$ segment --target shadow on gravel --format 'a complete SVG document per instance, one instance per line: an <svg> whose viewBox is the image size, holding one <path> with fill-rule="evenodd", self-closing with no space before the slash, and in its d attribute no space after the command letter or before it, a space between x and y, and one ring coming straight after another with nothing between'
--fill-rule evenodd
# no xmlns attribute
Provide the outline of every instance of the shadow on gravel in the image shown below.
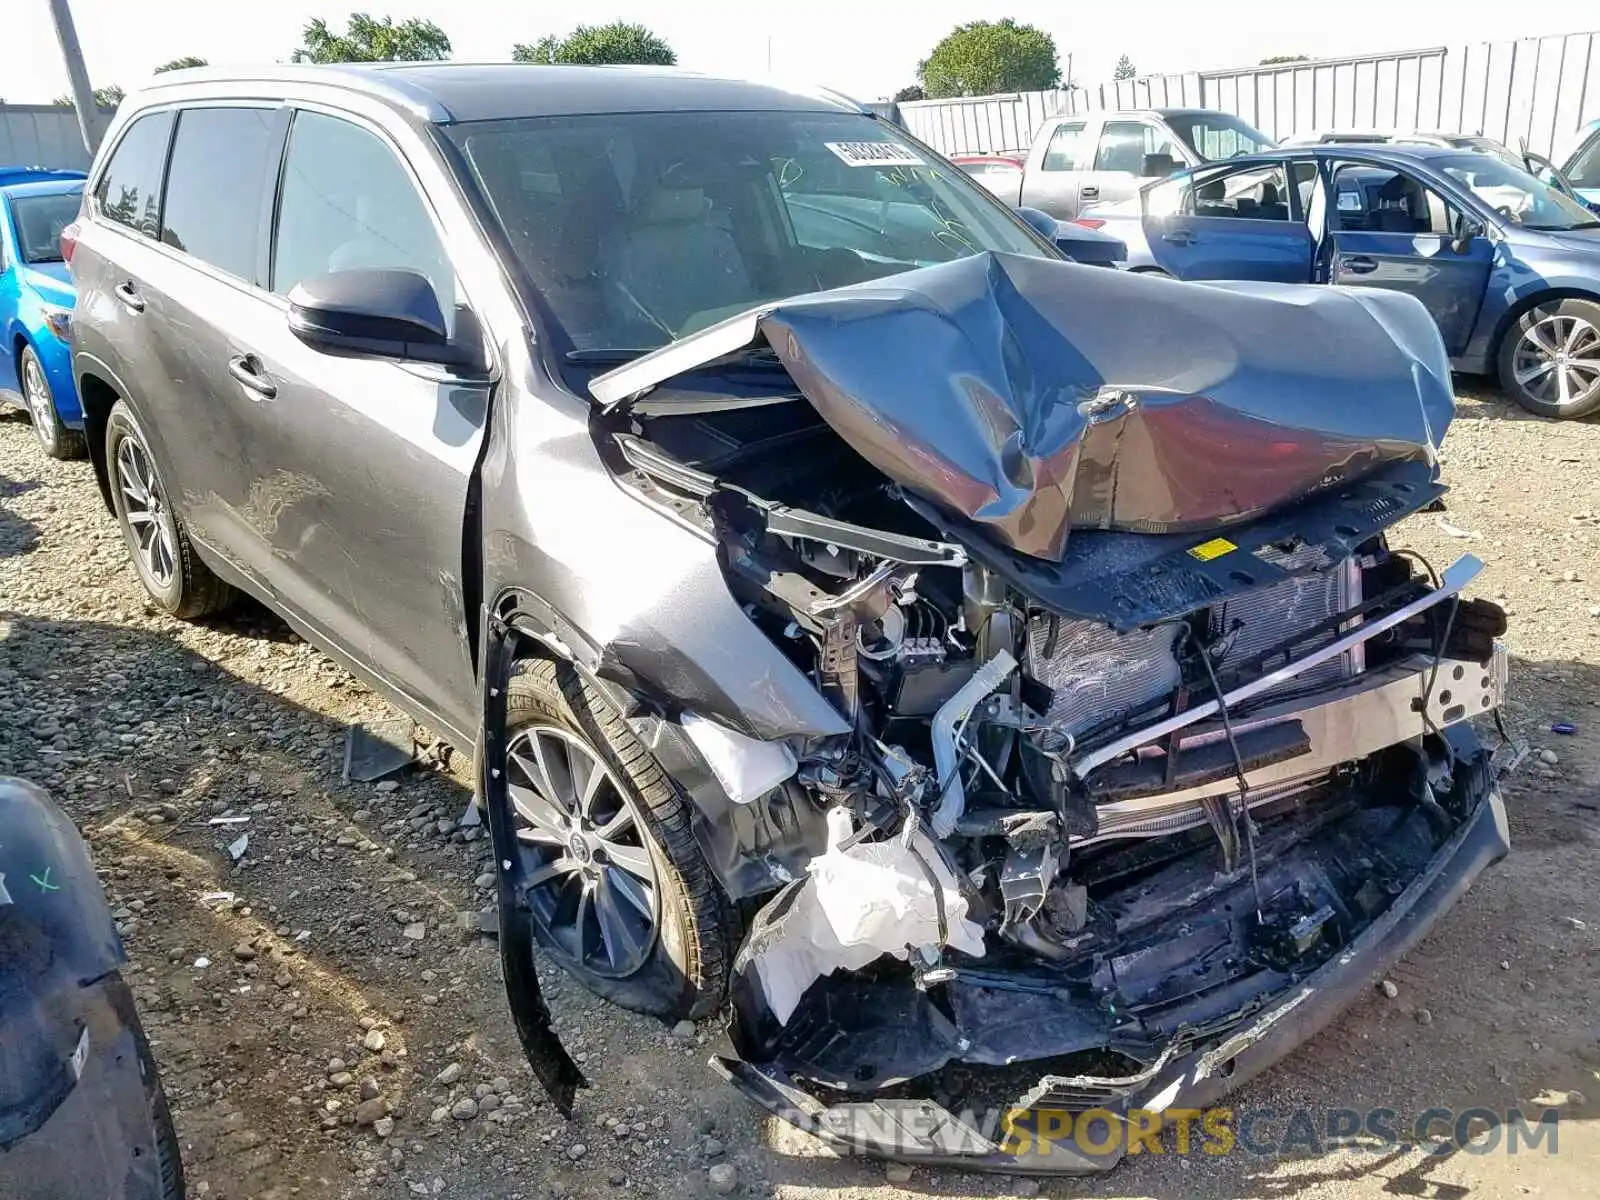
<svg viewBox="0 0 1600 1200"><path fill-rule="evenodd" d="M29 553L37 546L40 535L38 527L15 513L7 506L6 501L29 492L40 485L34 481L16 481L0 474L0 558L18 556Z"/></svg>

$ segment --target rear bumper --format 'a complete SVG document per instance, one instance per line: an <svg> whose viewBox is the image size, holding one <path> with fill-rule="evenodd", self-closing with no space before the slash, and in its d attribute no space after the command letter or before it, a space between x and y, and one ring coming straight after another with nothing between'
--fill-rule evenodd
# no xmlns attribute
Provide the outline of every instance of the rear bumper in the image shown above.
<svg viewBox="0 0 1600 1200"><path fill-rule="evenodd" d="M1416 945L1484 870L1510 850L1506 818L1499 791L1491 789L1465 824L1457 830L1391 907L1341 953L1249 1021L1226 1034L1167 1055L1133 1081L1121 1101L1096 1112L1121 1123L1129 1112L1205 1107L1279 1061L1326 1026L1377 981L1392 964ZM1111 1146L1103 1153L1090 1153L1071 1140L1039 1140L1029 1134L1006 1136L994 1121L954 1114L931 1101L867 1101L823 1105L775 1068L717 1056L710 1065L762 1109L808 1131L837 1152L971 1170L1029 1174L1084 1174L1111 1169L1122 1159L1127 1138L1096 1131L1090 1143ZM1017 1101L1013 1110L1049 1111L1050 1087L1045 1083Z"/></svg>

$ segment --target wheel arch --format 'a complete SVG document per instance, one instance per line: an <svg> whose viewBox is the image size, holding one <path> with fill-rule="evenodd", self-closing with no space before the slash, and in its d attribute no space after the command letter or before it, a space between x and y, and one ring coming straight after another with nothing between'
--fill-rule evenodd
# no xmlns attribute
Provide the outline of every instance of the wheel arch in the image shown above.
<svg viewBox="0 0 1600 1200"><path fill-rule="evenodd" d="M105 433L111 411L118 402L126 402L127 393L111 370L100 360L80 354L74 363L75 380L84 419L84 437L102 500L108 512L114 512L108 466L105 456Z"/></svg>
<svg viewBox="0 0 1600 1200"><path fill-rule="evenodd" d="M1568 299L1584 300L1593 303L1600 303L1600 290L1576 285L1562 285L1544 289L1521 298L1501 316L1492 335L1485 360L1492 372L1502 349L1505 339L1518 320L1528 312L1543 304Z"/></svg>

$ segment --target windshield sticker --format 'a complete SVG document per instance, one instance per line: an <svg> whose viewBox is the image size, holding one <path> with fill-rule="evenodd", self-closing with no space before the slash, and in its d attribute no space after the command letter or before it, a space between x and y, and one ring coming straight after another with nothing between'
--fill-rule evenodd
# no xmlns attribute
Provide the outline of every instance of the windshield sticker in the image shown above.
<svg viewBox="0 0 1600 1200"><path fill-rule="evenodd" d="M924 159L894 142L864 141L824 143L827 149L849 166L856 167L908 166L924 166Z"/></svg>

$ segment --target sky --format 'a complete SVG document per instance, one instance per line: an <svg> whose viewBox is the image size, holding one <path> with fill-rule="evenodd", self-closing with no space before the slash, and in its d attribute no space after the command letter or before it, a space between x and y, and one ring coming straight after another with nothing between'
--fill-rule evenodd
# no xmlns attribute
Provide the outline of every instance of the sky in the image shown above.
<svg viewBox="0 0 1600 1200"><path fill-rule="evenodd" d="M771 72L783 78L835 88L862 100L880 99L915 81L916 64L957 23L1010 17L1052 33L1063 64L1081 84L1104 82L1123 53L1144 73L1244 66L1276 53L1324 57L1578 31L1597 24L1535 6L1495 0L1453 0L1446 29L1435 4L1404 5L1388 0L1344 0L1332 10L1294 0L1143 0L1131 5L1033 0L797 0L787 3L712 0L563 2L559 0L141 0L71 0L80 40L93 85L134 88L160 63L189 54L223 66L288 60L307 21L319 15L340 29L353 6L377 16L430 18L449 34L457 60L504 61L514 43L614 19L642 22L671 43L682 66L715 74L756 77ZM3 0L0 98L12 103L43 103L68 91L46 0Z"/></svg>

